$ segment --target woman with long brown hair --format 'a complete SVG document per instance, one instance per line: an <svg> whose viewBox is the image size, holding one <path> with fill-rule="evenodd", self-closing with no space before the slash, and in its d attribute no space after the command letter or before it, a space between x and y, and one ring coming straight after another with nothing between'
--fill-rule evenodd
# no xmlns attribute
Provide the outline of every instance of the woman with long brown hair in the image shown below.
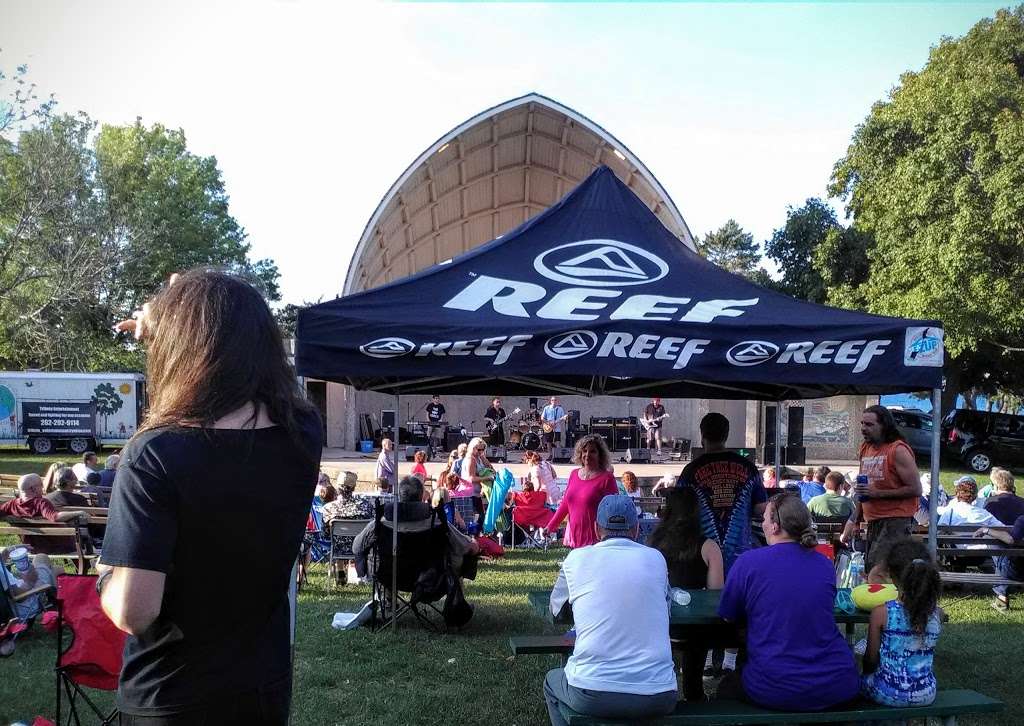
<svg viewBox="0 0 1024 726"><path fill-rule="evenodd" d="M172 280L133 321L122 323L118 329L132 331L146 347L150 408L144 423L125 448L117 473L97 584L104 611L118 627L128 633L117 699L122 724L286 724L291 694L288 588L317 477L322 444L320 423L314 410L302 400L271 312L258 292L245 282L227 274L196 269ZM247 563L243 577L224 577L223 563Z"/></svg>
<svg viewBox="0 0 1024 726"><path fill-rule="evenodd" d="M571 473L561 502L545 528L551 533L555 532L567 515L569 520L565 537L563 541L566 546L576 548L594 544L598 541L595 526L598 506L603 496L618 494L618 488L611 470L610 454L602 437L591 434L580 438L575 445L573 460L580 467Z"/></svg>

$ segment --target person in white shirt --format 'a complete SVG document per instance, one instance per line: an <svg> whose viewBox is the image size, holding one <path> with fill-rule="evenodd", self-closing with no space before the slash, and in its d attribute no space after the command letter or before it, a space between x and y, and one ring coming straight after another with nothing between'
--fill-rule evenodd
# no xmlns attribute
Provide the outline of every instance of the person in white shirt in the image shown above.
<svg viewBox="0 0 1024 726"><path fill-rule="evenodd" d="M576 632L575 649L564 667L548 671L543 687L551 726L566 726L558 705L563 704L580 713L601 718L640 720L673 713L678 698L669 637L670 592L665 558L659 551L637 543L638 522L635 507L630 497L616 494L603 497L597 511L598 544L571 551L565 558L552 592L550 606L554 615L571 604Z"/></svg>
<svg viewBox="0 0 1024 726"><path fill-rule="evenodd" d="M955 482L955 497L946 507L939 507L937 511L937 521L939 525L951 525L974 524L988 526L1001 526L1002 523L983 508L974 504L978 491L976 482L971 476L963 476Z"/></svg>
<svg viewBox="0 0 1024 726"><path fill-rule="evenodd" d="M98 463L97 456L94 452L88 451L83 454L83 461L73 465L72 469L80 482L86 483L88 478L88 474L98 470Z"/></svg>

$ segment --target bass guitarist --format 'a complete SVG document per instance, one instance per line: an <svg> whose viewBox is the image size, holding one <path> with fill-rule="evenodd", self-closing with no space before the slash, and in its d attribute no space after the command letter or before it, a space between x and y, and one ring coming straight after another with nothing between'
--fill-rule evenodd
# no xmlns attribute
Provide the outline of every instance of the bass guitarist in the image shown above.
<svg viewBox="0 0 1024 726"><path fill-rule="evenodd" d="M496 397L491 401L491 405L486 411L484 415L485 422L488 432L488 444L495 446L501 446L505 444L505 439L503 423L507 416L505 410L501 405L501 401L500 397Z"/></svg>
<svg viewBox="0 0 1024 726"><path fill-rule="evenodd" d="M664 406L662 405L660 397L655 396L645 408L641 422L646 431L646 441L648 449L656 449L659 459L662 453L662 434L661 430L663 420L668 417Z"/></svg>

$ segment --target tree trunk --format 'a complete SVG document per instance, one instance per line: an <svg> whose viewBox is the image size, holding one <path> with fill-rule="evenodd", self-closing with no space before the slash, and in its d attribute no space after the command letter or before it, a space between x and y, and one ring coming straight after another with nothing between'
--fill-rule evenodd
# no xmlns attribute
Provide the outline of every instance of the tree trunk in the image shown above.
<svg viewBox="0 0 1024 726"><path fill-rule="evenodd" d="M948 360L944 368L945 384L941 394L942 416L955 409L957 396L960 394L960 385L961 377L960 368L957 362L952 360Z"/></svg>

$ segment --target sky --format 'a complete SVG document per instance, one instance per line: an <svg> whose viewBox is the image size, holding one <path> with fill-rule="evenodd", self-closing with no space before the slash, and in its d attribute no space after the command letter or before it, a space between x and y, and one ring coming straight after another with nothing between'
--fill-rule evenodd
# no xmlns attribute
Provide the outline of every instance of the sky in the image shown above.
<svg viewBox="0 0 1024 726"><path fill-rule="evenodd" d="M554 98L604 127L642 160L672 197L694 235L701 237L733 217L761 243L785 222L786 208L825 194L832 167L843 156L855 128L908 70L919 70L942 37L960 35L1007 3L980 2L634 3L376 3L290 0L195 2L0 0L0 68L27 62L31 79L46 93L55 93L63 111L84 110L102 124L159 123L184 130L193 153L216 156L231 202L231 211L247 231L254 258L272 257L281 269L284 302L301 303L339 295L355 245L379 201L407 166L437 138L486 108L532 91Z"/></svg>

